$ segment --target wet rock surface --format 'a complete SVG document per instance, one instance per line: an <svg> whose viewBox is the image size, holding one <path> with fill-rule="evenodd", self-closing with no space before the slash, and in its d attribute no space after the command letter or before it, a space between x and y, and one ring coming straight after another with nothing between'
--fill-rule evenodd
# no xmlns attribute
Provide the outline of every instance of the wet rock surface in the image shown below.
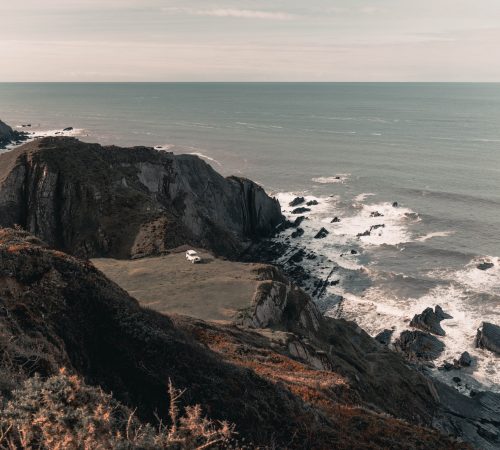
<svg viewBox="0 0 500 450"><path fill-rule="evenodd" d="M483 322L481 327L478 329L476 339L476 345L477 347L489 350L499 355L500 355L500 326L487 322Z"/></svg>
<svg viewBox="0 0 500 450"><path fill-rule="evenodd" d="M440 324L441 321L452 317L445 313L439 305L436 306L434 311L430 307L425 309L421 314L416 314L410 322L410 326L441 336L445 336L445 332Z"/></svg>

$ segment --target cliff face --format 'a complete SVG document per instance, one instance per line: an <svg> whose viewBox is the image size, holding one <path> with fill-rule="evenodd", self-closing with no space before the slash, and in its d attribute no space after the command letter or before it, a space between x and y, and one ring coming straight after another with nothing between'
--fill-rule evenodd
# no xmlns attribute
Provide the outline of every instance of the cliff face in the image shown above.
<svg viewBox="0 0 500 450"><path fill-rule="evenodd" d="M237 435L253 448L262 445L268 448L405 448L467 448L439 434L359 407L364 402L349 385L350 380L332 371L314 369L299 357L295 358L274 338L232 325L222 326L183 317L168 317L140 307L137 302L115 284L109 281L89 263L48 248L36 238L20 231L0 230L0 360L0 388L3 398L10 398L23 381L38 373L47 378L58 373L61 367L113 395L116 400L136 410L139 420L155 422L155 412L167 421L168 381L186 392L179 406L199 403L213 420L228 420L236 425ZM24 405L15 405L7 418L0 413L0 427L9 433L8 418ZM30 412L36 399L31 397L29 409L22 411L23 416ZM66 414L70 414L72 399L68 399ZM64 404L64 393L55 393ZM50 425L51 417L44 416L44 423Z"/></svg>
<svg viewBox="0 0 500 450"><path fill-rule="evenodd" d="M249 180L234 177L224 178L198 157L187 155L176 156L148 148L123 149L83 143L71 138L46 138L25 145L9 153L0 156L0 226L8 227L17 224L38 236L50 245L80 256L138 257L158 253L185 243L207 248L219 254L233 256L243 251L253 239L269 235L282 220L279 203L267 196L262 188Z"/></svg>

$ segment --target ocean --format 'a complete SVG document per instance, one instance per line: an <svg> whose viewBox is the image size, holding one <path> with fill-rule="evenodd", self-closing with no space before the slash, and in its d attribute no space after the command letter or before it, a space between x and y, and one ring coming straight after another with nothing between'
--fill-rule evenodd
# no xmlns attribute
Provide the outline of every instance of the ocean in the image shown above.
<svg viewBox="0 0 500 450"><path fill-rule="evenodd" d="M474 348L474 337L482 320L500 324L500 84L320 83L240 83L4 84L0 85L0 119L14 126L32 124L24 130L53 133L66 127L75 127L70 133L86 141L127 146L139 145L156 146L176 152L198 154L224 175L237 174L255 180L280 199L285 215L294 218L288 203L298 194L316 202L305 215L303 236L290 239L291 230L276 239L291 242L292 249L278 261L286 265L291 254L301 248L318 256L314 259L300 262L315 277L326 278L335 266L331 284L319 302L325 314L354 320L372 335L394 326L394 335L409 327L409 320L428 306L439 305L454 318L443 321L445 350L436 365L469 351L474 357L473 367L461 370L461 389L486 388L500 392L500 358L492 353ZM434 370L434 375L449 382L457 373ZM329 234L320 240L313 237L323 226ZM488 271L476 268L482 261L494 264ZM304 287L314 294L314 285ZM371 228L370 235L358 236Z"/></svg>

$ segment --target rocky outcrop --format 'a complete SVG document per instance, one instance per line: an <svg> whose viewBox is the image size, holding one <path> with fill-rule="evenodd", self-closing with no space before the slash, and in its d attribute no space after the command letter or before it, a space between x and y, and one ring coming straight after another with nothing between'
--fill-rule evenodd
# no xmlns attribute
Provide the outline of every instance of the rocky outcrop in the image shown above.
<svg viewBox="0 0 500 450"><path fill-rule="evenodd" d="M486 322L483 322L481 327L477 331L476 342L476 346L482 348L489 350L496 353L500 355L500 326Z"/></svg>
<svg viewBox="0 0 500 450"><path fill-rule="evenodd" d="M402 332L395 343L396 348L403 353L408 359L413 360L417 359L430 360L436 359L441 354L445 347L443 343L434 336L428 333L420 331L407 331Z"/></svg>
<svg viewBox="0 0 500 450"><path fill-rule="evenodd" d="M437 305L434 312L430 307L425 309L421 314L416 314L410 322L410 326L441 336L445 336L445 332L440 325L440 321L451 318L451 316L445 313L439 305Z"/></svg>
<svg viewBox="0 0 500 450"><path fill-rule="evenodd" d="M157 254L182 244L204 247L222 255L233 257L243 251L253 240L272 234L276 226L283 221L278 201L269 197L261 187L247 179L234 177L224 178L198 157L189 155L176 155L142 147L126 149L84 143L72 138L43 138L0 156L0 225L5 227L18 225L41 238L51 246L84 257L107 256L122 258Z"/></svg>
<svg viewBox="0 0 500 450"><path fill-rule="evenodd" d="M15 131L9 126L5 123L0 120L0 149L4 149L8 145L13 143L17 143L19 144L24 141L28 139L28 135L25 133Z"/></svg>

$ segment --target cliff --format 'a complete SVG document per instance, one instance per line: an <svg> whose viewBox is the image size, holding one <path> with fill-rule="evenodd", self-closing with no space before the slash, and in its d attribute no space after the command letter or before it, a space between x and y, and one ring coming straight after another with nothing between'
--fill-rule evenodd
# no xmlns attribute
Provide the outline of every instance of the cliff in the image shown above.
<svg viewBox="0 0 500 450"><path fill-rule="evenodd" d="M222 255L233 257L244 251L252 240L269 235L282 220L279 202L267 196L261 187L247 179L234 177L224 178L198 157L189 155L175 155L143 147L127 149L84 143L72 138L42 138L0 156L0 226L11 227L17 224L39 237L53 247L84 257L104 256L121 258L136 257L160 253L183 243L203 247Z"/></svg>
<svg viewBox="0 0 500 450"><path fill-rule="evenodd" d="M229 421L235 425L240 448L346 448L416 448L435 449L468 447L416 423L427 424L430 419L424 410L408 411L405 416L416 419L411 424L382 413L385 404L388 410L397 410L390 379L383 395L389 398L384 402L373 397L380 405L368 407L374 393L363 394L361 385L371 376L375 359L364 361L369 355L383 352L373 345L361 350L367 337L353 326L340 324L330 344L336 351L329 367L314 367L298 351L297 355L286 345L289 325L302 317L299 327L309 330L311 340L318 339L322 326L313 307L286 297L284 317L274 316L274 325L284 331L254 330L232 324L220 325L180 316L167 316L143 308L123 290L108 280L89 263L48 248L36 238L22 231L2 230L0 234L1 371L0 386L4 403L0 412L1 444L16 442L16 431L23 424L32 430L25 438L38 448L53 448L62 438L88 440L90 435L106 443L118 438L129 441L125 448L142 448L133 444L129 425L118 434L113 424L128 424L115 415L136 409L135 418L129 417L128 423L157 424L156 414L168 424L169 380L180 389L186 389L177 407L182 411L187 405L200 404L211 419ZM431 398L432 394L424 392L415 402L408 396L408 409ZM398 383L408 371L401 363L398 367L407 372L391 376ZM345 375L336 370L336 358L347 368ZM360 375L359 385L354 385L349 371ZM49 379L43 384L35 373ZM62 366L69 378L59 375ZM366 384L366 392L373 390L373 384ZM269 279L268 268L260 276ZM77 430L77 423L90 425ZM428 390L428 384L422 381L422 390ZM107 397L93 386L113 396ZM298 341L305 342L305 336L299 336ZM358 351L357 359L349 359Z"/></svg>

